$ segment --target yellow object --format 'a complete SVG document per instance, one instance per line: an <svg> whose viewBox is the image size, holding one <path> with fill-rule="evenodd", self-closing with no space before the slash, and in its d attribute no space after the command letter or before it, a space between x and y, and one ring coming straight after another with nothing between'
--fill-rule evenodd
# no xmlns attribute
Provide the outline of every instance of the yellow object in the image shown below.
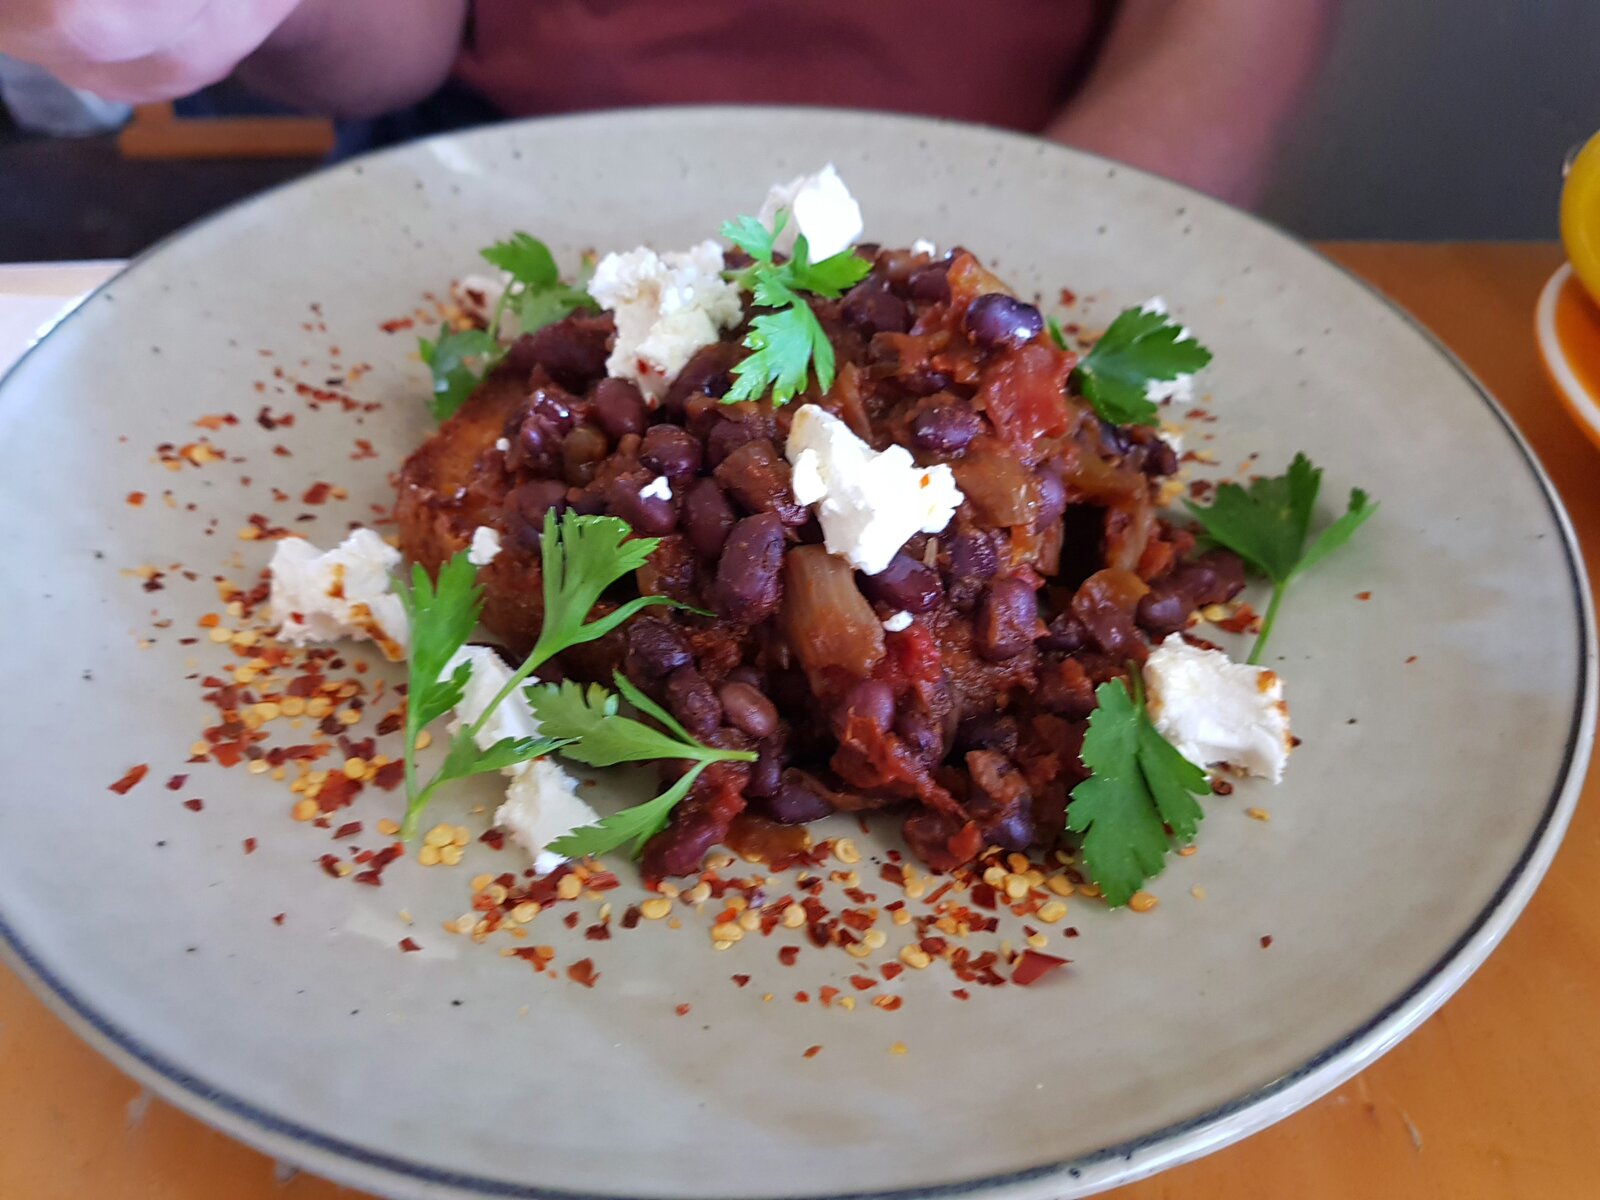
<svg viewBox="0 0 1600 1200"><path fill-rule="evenodd" d="M1560 205L1560 230L1567 255L1577 276L1591 296L1600 302L1600 134L1595 134L1571 161L1562 190Z"/></svg>

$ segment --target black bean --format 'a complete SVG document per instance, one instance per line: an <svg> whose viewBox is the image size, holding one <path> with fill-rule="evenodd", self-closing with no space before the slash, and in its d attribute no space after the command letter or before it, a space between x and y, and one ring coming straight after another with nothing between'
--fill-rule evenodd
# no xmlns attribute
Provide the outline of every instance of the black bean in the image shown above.
<svg viewBox="0 0 1600 1200"><path fill-rule="evenodd" d="M739 346L731 342L717 341L696 352L687 362L670 385L663 399L663 408L669 412L681 411L687 398L696 395L722 396L732 387L731 367L744 355Z"/></svg>
<svg viewBox="0 0 1600 1200"><path fill-rule="evenodd" d="M585 423L575 427L564 439L562 450L565 476L568 483L579 488L592 481L600 462L609 452L609 444L606 435L596 426Z"/></svg>
<svg viewBox="0 0 1600 1200"><path fill-rule="evenodd" d="M1061 521L1067 506L1067 494L1065 485L1056 469L1049 464L1045 464L1035 474L1036 493L1038 505L1034 523L1037 528L1043 529Z"/></svg>
<svg viewBox="0 0 1600 1200"><path fill-rule="evenodd" d="M782 773L787 761L783 739L779 734L761 740L757 747L758 758L750 766L750 770L743 794L748 798L773 797L780 789Z"/></svg>
<svg viewBox="0 0 1600 1200"><path fill-rule="evenodd" d="M773 795L761 806L773 821L784 824L805 824L829 815L834 810L827 800L815 791L794 779L783 779Z"/></svg>
<svg viewBox="0 0 1600 1200"><path fill-rule="evenodd" d="M998 750L1010 756L1017 751L1020 735L1016 720L1012 717L995 714L979 714L967 718L960 723L955 736L955 747L963 753L975 750Z"/></svg>
<svg viewBox="0 0 1600 1200"><path fill-rule="evenodd" d="M1081 621L1070 613L1061 613L1049 620L1047 633L1039 642L1046 649L1070 653L1083 648L1089 640L1087 631Z"/></svg>
<svg viewBox="0 0 1600 1200"><path fill-rule="evenodd" d="M944 303L951 298L948 275L949 261L945 260L920 268L911 274L907 286L909 295L915 300L926 303Z"/></svg>
<svg viewBox="0 0 1600 1200"><path fill-rule="evenodd" d="M841 724L847 723L851 716L860 716L880 731L887 731L892 725L895 714L895 705L893 691L889 684L879 680L864 680L854 685L846 697L841 714Z"/></svg>
<svg viewBox="0 0 1600 1200"><path fill-rule="evenodd" d="M668 678L666 686L666 706L691 734L703 739L714 734L722 722L722 708L711 686L694 666L683 666L674 671Z"/></svg>
<svg viewBox="0 0 1600 1200"><path fill-rule="evenodd" d="M992 577L998 569L999 559L994 543L988 535L981 531L958 532L951 540L949 552L949 597L952 604L964 611L971 608L978 598L983 582Z"/></svg>
<svg viewBox="0 0 1600 1200"><path fill-rule="evenodd" d="M521 421L511 439L511 446L506 455L507 465L513 470L531 470L541 473L552 473L561 462L563 428L536 414L529 413Z"/></svg>
<svg viewBox="0 0 1600 1200"><path fill-rule="evenodd" d="M678 479L695 473L701 464L702 450L700 443L682 427L669 424L657 424L649 428L644 437L640 453L640 460L648 468L671 479Z"/></svg>
<svg viewBox="0 0 1600 1200"><path fill-rule="evenodd" d="M1216 549L1207 552L1184 566L1190 580L1187 585L1198 607L1227 602L1235 597L1245 586L1244 566L1237 555L1228 550Z"/></svg>
<svg viewBox="0 0 1600 1200"><path fill-rule="evenodd" d="M920 411L914 418L911 425L912 439L919 448L937 453L956 454L965 450L967 446L983 429L983 422L976 412L956 404L943 404Z"/></svg>
<svg viewBox="0 0 1600 1200"><path fill-rule="evenodd" d="M611 439L616 440L628 434L642 434L645 430L648 418L648 410L643 397L636 385L627 380L608 378L600 381L594 391L592 399L592 416Z"/></svg>
<svg viewBox="0 0 1600 1200"><path fill-rule="evenodd" d="M763 438L745 443L730 453L715 469L715 478L748 512L774 512L785 526L800 526L809 518L809 510L795 501L791 487L792 475L790 466L777 451L770 440Z"/></svg>
<svg viewBox="0 0 1600 1200"><path fill-rule="evenodd" d="M708 478L702 478L689 485L683 496L681 519L690 544L702 559L711 559L720 554L736 519L733 509L719 484Z"/></svg>
<svg viewBox="0 0 1600 1200"><path fill-rule="evenodd" d="M908 391L918 396L928 396L948 389L952 382L951 377L943 372L936 371L925 363L919 363L913 367L896 375L897 381Z"/></svg>
<svg viewBox="0 0 1600 1200"><path fill-rule="evenodd" d="M546 513L553 508L558 514L567 507L566 494L568 489L562 481L550 479L533 479L519 485L508 495L505 508L508 514L513 513L530 527L534 534L542 530Z"/></svg>
<svg viewBox="0 0 1600 1200"><path fill-rule="evenodd" d="M781 572L784 537L783 525L775 513L760 513L737 522L730 531L722 552L713 589L714 604L719 614L730 620L752 624L769 616L777 610L782 595Z"/></svg>
<svg viewBox="0 0 1600 1200"><path fill-rule="evenodd" d="M1171 444L1163 438L1158 437L1148 447L1143 466L1144 473L1151 476L1169 476L1175 474L1179 467L1178 455Z"/></svg>
<svg viewBox="0 0 1600 1200"><path fill-rule="evenodd" d="M974 637L979 653L990 661L1001 661L1014 657L1031 647L1038 632L1037 602L1034 591L1025 581L1017 578L1004 578L992 582L982 598L974 630Z"/></svg>
<svg viewBox="0 0 1600 1200"><path fill-rule="evenodd" d="M1102 445L1108 453L1116 455L1126 455L1133 446L1129 436L1122 428L1101 418L1097 418Z"/></svg>
<svg viewBox="0 0 1600 1200"><path fill-rule="evenodd" d="M692 652L681 631L669 621L661 618L641 616L625 625L626 634L628 674L660 678L693 663Z"/></svg>
<svg viewBox="0 0 1600 1200"><path fill-rule="evenodd" d="M862 575L859 580L860 588L868 598L912 613L926 612L936 606L942 595L942 589L937 572L903 553L896 553L884 570L874 575Z"/></svg>
<svg viewBox="0 0 1600 1200"><path fill-rule="evenodd" d="M888 280L880 275L874 274L861 281L844 296L841 306L841 316L868 337L880 332L904 333L911 328L911 316L909 306L891 291Z"/></svg>
<svg viewBox="0 0 1600 1200"><path fill-rule="evenodd" d="M760 422L728 419L718 419L707 434L705 460L708 465L714 467L722 462L734 451L748 442L767 437L771 434Z"/></svg>
<svg viewBox="0 0 1600 1200"><path fill-rule="evenodd" d="M560 385L580 393L606 374L607 344L614 327L611 318L585 314L575 314L517 339L508 352L507 361L511 369L525 373L542 366Z"/></svg>
<svg viewBox="0 0 1600 1200"><path fill-rule="evenodd" d="M907 708L900 711L895 720L894 729L911 752L926 765L932 766L944 757L946 749L942 723L930 714L920 710Z"/></svg>
<svg viewBox="0 0 1600 1200"><path fill-rule="evenodd" d="M604 515L608 507L604 496L600 491L586 490L579 493L577 497L571 502L571 507L575 513L582 515Z"/></svg>
<svg viewBox="0 0 1600 1200"><path fill-rule="evenodd" d="M975 342L991 348L1022 345L1036 338L1043 329L1043 321L1038 309L1003 293L991 293L980 296L971 302L963 318L965 327Z"/></svg>
<svg viewBox="0 0 1600 1200"><path fill-rule="evenodd" d="M773 704L756 688L746 682L730 681L722 684L717 693L727 720L732 725L753 737L763 738L772 734L777 728L778 714Z"/></svg>
<svg viewBox="0 0 1600 1200"><path fill-rule="evenodd" d="M1135 613L1135 618L1139 626L1159 639L1184 629L1195 606L1190 595L1182 586L1181 580L1170 577L1152 583L1150 591L1139 599Z"/></svg>
<svg viewBox="0 0 1600 1200"><path fill-rule="evenodd" d="M627 522L636 534L655 537L663 536L673 531L677 524L677 511L673 501L656 495L645 496L642 491L651 481L641 481L635 478L619 477L610 484L607 491L608 508L611 514Z"/></svg>
<svg viewBox="0 0 1600 1200"><path fill-rule="evenodd" d="M725 680L746 683L765 694L764 686L766 682L761 671L754 667L741 665L730 669L725 676Z"/></svg>

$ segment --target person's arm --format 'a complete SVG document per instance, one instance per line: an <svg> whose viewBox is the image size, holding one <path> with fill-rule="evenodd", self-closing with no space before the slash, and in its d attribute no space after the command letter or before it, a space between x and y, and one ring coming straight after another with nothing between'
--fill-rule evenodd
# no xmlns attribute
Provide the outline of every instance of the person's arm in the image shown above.
<svg viewBox="0 0 1600 1200"><path fill-rule="evenodd" d="M1335 0L1122 0L1098 61L1078 94L1045 130L1047 137L1169 177L1234 203L1248 205L1258 199L1274 149L1320 63Z"/></svg>
<svg viewBox="0 0 1600 1200"><path fill-rule="evenodd" d="M297 108L344 116L372 115L425 97L443 81L460 46L467 0L0 0L0 52L46 67L62 81L110 99L136 103L175 99L238 72L249 86Z"/></svg>

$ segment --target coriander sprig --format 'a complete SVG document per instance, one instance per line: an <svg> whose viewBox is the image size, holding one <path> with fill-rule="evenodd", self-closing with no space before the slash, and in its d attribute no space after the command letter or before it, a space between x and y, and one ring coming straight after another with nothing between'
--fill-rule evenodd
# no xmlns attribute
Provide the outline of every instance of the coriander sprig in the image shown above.
<svg viewBox="0 0 1600 1200"><path fill-rule="evenodd" d="M453 330L443 324L436 340L418 339L419 355L432 374L433 396L429 406L435 418L442 421L458 410L485 375L503 358L507 348L498 340L503 318L508 306L516 315L519 334L531 333L580 309L599 310L585 288L587 276L592 273L592 261L586 257L574 285L563 284L551 252L543 242L521 231L480 251L483 259L511 276L498 299L486 329Z"/></svg>
<svg viewBox="0 0 1600 1200"><path fill-rule="evenodd" d="M1096 688L1097 707L1091 715L1079 756L1093 775L1073 789L1067 811L1067 829L1083 834L1081 854L1083 866L1113 908L1125 904L1146 880L1162 871L1172 837L1185 844L1192 841L1204 813L1193 797L1212 792L1204 770L1184 758L1156 729L1146 710L1141 679L1135 670L1132 676L1132 695L1121 679L1110 680Z"/></svg>
<svg viewBox="0 0 1600 1200"><path fill-rule="evenodd" d="M1073 370L1071 380L1101 418L1113 424L1158 425L1158 405L1148 397L1150 383L1172 381L1200 370L1211 361L1211 353L1160 307L1148 306L1124 309ZM1052 339L1064 350L1068 346L1059 325L1053 318L1047 323Z"/></svg>
<svg viewBox="0 0 1600 1200"><path fill-rule="evenodd" d="M631 842L631 852L636 858L648 841L665 826L674 807L688 795L699 775L714 762L756 760L755 752L712 748L694 738L683 726L618 671L613 676L618 692L637 710L661 724L664 731L619 714L618 696L595 683L585 687L572 681L527 688L528 702L546 732L565 741L560 753L586 765L601 767L647 760L688 760L694 765L662 794L644 803L623 809L593 824L575 829L550 843L547 849L570 858L602 855Z"/></svg>
<svg viewBox="0 0 1600 1200"><path fill-rule="evenodd" d="M1231 482L1220 485L1210 506L1185 503L1210 538L1236 553L1273 583L1272 596L1247 662L1259 662L1289 583L1349 540L1358 528L1379 508L1362 489L1352 488L1345 513L1325 527L1308 545L1307 538L1323 472L1298 452L1285 475L1255 479L1247 489Z"/></svg>
<svg viewBox="0 0 1600 1200"><path fill-rule="evenodd" d="M722 399L727 403L758 398L770 390L774 405L781 405L806 388L808 373L814 371L821 391L832 387L836 361L830 341L802 292L834 299L867 275L871 268L868 262L848 249L814 264L809 259L809 247L804 235L797 236L791 257L783 263L775 262L774 242L787 223L788 210L778 210L771 231L755 218L742 216L723 224L721 234L755 260L750 266L727 276L752 294L754 305L778 311L755 316L743 344L754 352L732 368L736 383Z"/></svg>
<svg viewBox="0 0 1600 1200"><path fill-rule="evenodd" d="M466 643L481 616L482 592L466 552L457 553L440 569L436 584L420 565L414 565L411 587L398 590L412 629L405 730L405 774L408 804L401 835L406 841L415 835L424 809L442 783L515 765L564 746L564 735L547 731L539 738L503 739L482 750L476 740L496 709L522 686L535 669L561 651L601 637L646 607L679 603L664 596L637 596L595 620L587 618L602 594L613 583L640 568L659 544L660 538L633 538L628 524L618 518L565 513L558 524L553 508L546 514L541 547L544 599L544 621L534 649L473 721L464 723L454 732L442 766L425 785L420 782L416 767L417 738L425 727L460 704L472 666L464 661L447 675L449 661Z"/></svg>

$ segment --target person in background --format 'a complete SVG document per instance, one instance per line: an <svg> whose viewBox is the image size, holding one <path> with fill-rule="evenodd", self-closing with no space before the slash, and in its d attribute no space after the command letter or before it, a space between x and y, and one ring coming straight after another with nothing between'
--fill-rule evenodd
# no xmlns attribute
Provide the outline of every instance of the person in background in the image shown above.
<svg viewBox="0 0 1600 1200"><path fill-rule="evenodd" d="M417 104L450 80L486 101L490 111L512 116L668 103L814 104L925 113L1026 130L1166 176L1245 206L1257 200L1273 153L1320 62L1335 0L151 0L5 0L0 5L0 52L43 65L64 82L115 101L147 102L183 96L231 75L272 100L338 117L366 118Z"/></svg>

